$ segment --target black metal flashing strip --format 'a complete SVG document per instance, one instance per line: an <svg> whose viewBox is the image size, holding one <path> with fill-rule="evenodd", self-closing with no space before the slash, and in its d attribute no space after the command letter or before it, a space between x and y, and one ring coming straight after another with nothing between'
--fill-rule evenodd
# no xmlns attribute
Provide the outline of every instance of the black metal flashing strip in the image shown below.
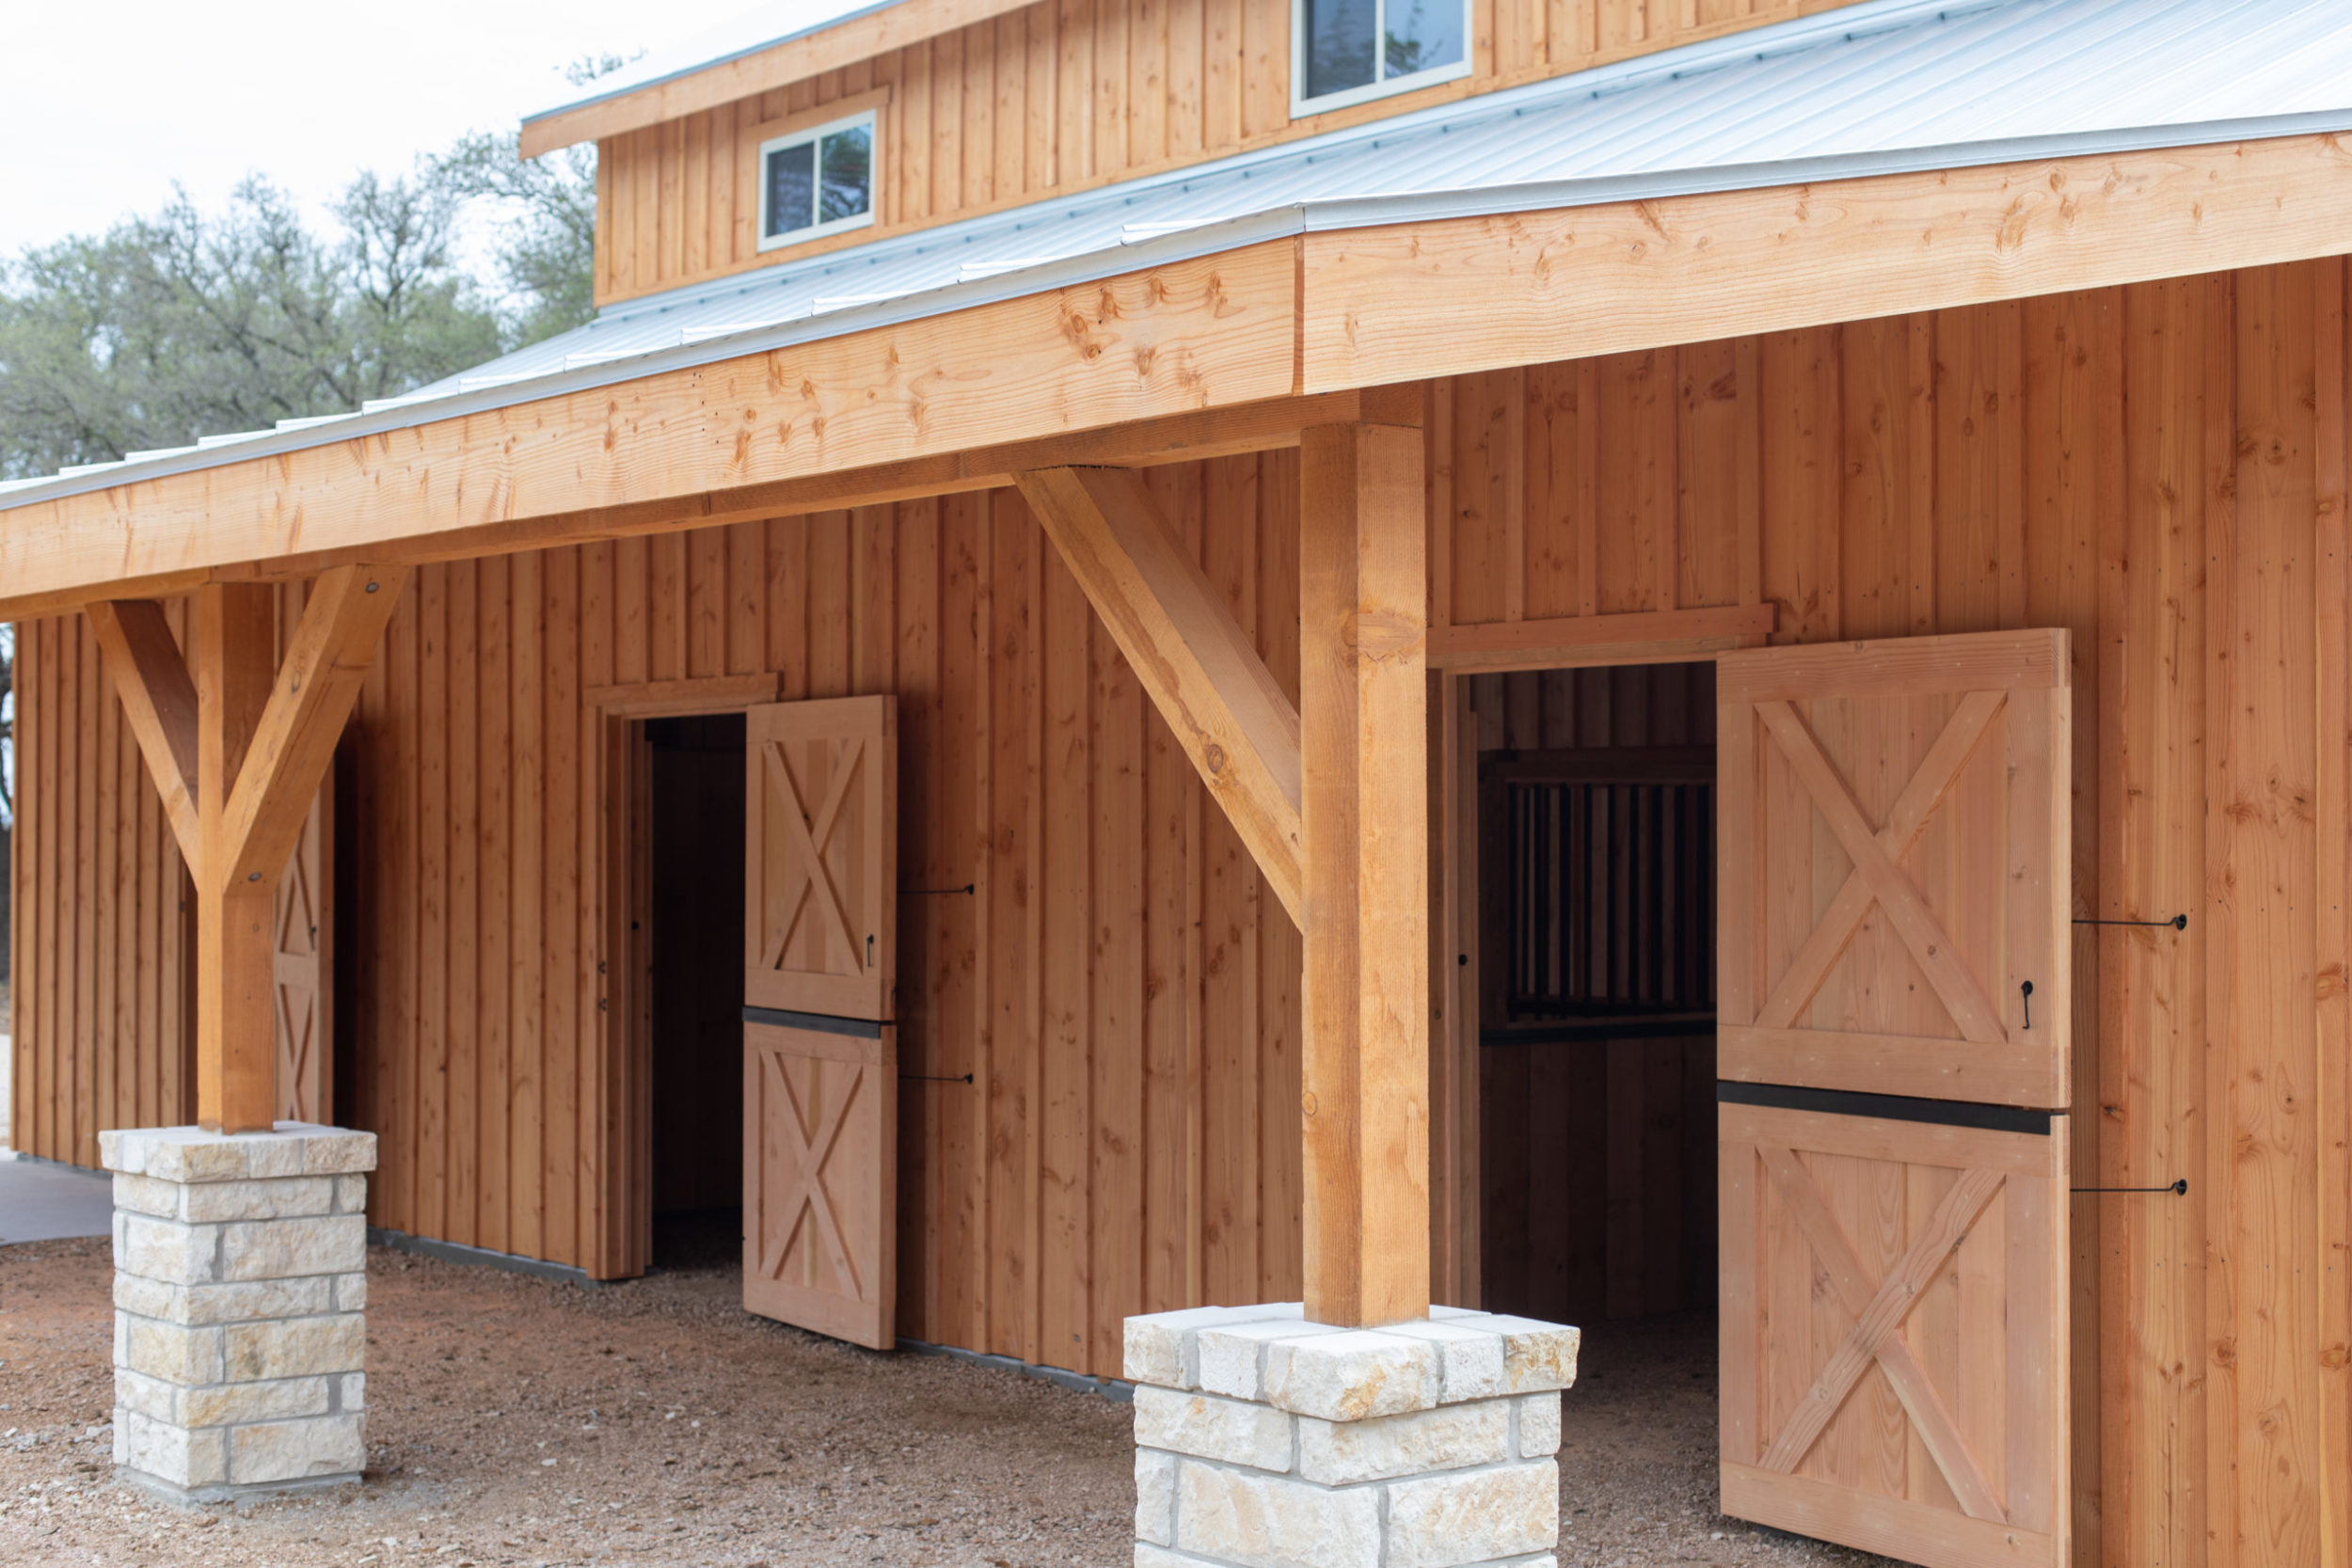
<svg viewBox="0 0 2352 1568"><path fill-rule="evenodd" d="M2003 1105L1735 1081L1718 1081L1719 1102L1970 1128L2048 1136L2054 1111Z"/></svg>
<svg viewBox="0 0 2352 1568"><path fill-rule="evenodd" d="M483 1266L585 1288L597 1288L605 1284L578 1267L374 1227L367 1227L367 1243L459 1264Z"/></svg>
<svg viewBox="0 0 2352 1568"><path fill-rule="evenodd" d="M831 1015L819 1015L746 1006L741 1008L741 1021L746 1023L784 1027L865 1038L880 1038L884 1022L848 1018Z"/></svg>

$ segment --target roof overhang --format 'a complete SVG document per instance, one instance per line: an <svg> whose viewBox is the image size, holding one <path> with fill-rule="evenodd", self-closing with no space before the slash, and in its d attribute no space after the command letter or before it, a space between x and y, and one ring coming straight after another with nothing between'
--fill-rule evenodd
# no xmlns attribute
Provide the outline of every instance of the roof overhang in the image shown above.
<svg viewBox="0 0 2352 1568"><path fill-rule="evenodd" d="M755 38L706 57L694 57L672 70L628 73L623 83L524 119L520 135L520 155L531 159L582 141L601 139L721 106L1025 8L1032 0L881 0L809 27L764 39Z"/></svg>
<svg viewBox="0 0 2352 1568"><path fill-rule="evenodd" d="M552 383L528 401L390 411L307 444L77 491L65 480L0 499L0 617L20 617L102 598L176 592L211 578L310 572L339 559L443 559L1001 483L1019 463L1144 461L1280 442L1299 426L1344 414L1327 400L1429 377L2352 252L2352 147L2331 130L2252 139L2034 157L1874 174L1741 183L1713 170L1715 188L1673 192L1481 192L1468 212L1423 199L1326 203L1171 238L1184 253L1128 253L1111 277L992 280L1014 292L901 320L829 322L826 336L682 349Z"/></svg>

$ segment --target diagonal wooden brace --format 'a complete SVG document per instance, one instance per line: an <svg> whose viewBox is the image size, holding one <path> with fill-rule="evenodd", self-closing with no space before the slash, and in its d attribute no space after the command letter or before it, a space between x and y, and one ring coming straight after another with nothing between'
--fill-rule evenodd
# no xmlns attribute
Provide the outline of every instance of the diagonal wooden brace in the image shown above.
<svg viewBox="0 0 2352 1568"><path fill-rule="evenodd" d="M1303 771L1298 713L1196 561L1182 548L1139 475L1127 469L1067 467L1025 471L1016 477L1022 494L1292 919L1305 929L1300 816Z"/></svg>
<svg viewBox="0 0 2352 1568"><path fill-rule="evenodd" d="M198 705L196 689L185 660L158 603L149 600L96 602L87 610L116 690L156 785L183 858L193 866L199 853Z"/></svg>

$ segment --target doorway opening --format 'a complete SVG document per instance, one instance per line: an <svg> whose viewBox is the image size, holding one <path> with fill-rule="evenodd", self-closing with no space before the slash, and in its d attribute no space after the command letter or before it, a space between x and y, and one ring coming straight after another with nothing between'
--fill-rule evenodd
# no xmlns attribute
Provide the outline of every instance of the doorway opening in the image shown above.
<svg viewBox="0 0 2352 1568"><path fill-rule="evenodd" d="M1479 1032L1484 1299L1490 1308L1586 1325L1712 1310L1716 1295L1714 666L1698 662L1536 672L1474 678L1471 700L1478 722Z"/></svg>
<svg viewBox="0 0 2352 1568"><path fill-rule="evenodd" d="M1583 1329L1579 1381L1560 1461L1580 1481L1563 1514L1564 1541L1652 1528L1669 1497L1709 1485L1719 1421L1716 1081L1716 671L1706 661L1541 671L1469 677L1466 720L1476 743L1474 895L1463 911L1475 916L1482 1306Z"/></svg>
<svg viewBox="0 0 2352 1568"><path fill-rule="evenodd" d="M659 1269L737 1270L741 1259L743 1085L741 1023L745 882L745 720L740 712L649 719L644 724L649 766L646 908L649 927L649 990L651 1266Z"/></svg>

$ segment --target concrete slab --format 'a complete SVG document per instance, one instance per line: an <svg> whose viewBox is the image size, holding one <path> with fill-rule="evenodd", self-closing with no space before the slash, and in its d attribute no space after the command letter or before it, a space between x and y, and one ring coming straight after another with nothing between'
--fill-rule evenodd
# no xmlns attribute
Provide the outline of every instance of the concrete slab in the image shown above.
<svg viewBox="0 0 2352 1568"><path fill-rule="evenodd" d="M47 1162L20 1157L0 1161L0 1244L63 1238L108 1236L112 1231L112 1179L103 1172L89 1172Z"/></svg>

